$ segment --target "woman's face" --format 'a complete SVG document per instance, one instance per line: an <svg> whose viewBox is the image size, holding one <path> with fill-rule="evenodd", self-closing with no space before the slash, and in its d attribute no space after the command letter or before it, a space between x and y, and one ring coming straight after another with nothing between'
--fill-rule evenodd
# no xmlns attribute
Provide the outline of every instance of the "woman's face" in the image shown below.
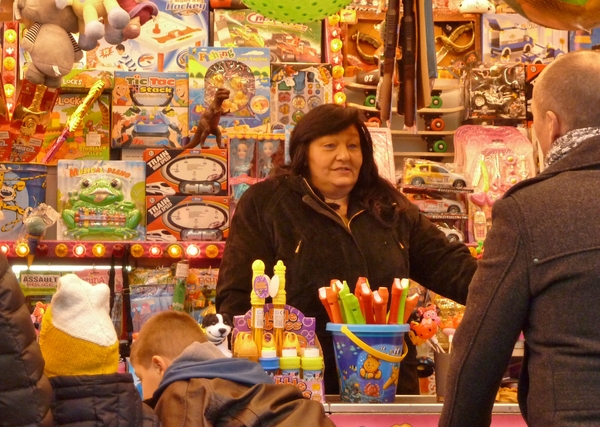
<svg viewBox="0 0 600 427"><path fill-rule="evenodd" d="M347 196L357 182L363 160L359 131L352 125L336 134L321 137L314 140L310 143L308 151L308 162L311 183L327 197L332 198Z"/></svg>

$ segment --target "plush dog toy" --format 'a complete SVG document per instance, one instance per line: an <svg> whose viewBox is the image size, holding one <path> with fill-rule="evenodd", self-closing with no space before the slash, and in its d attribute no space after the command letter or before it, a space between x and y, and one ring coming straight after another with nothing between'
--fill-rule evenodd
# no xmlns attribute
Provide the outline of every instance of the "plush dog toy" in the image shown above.
<svg viewBox="0 0 600 427"><path fill-rule="evenodd" d="M207 314L202 321L202 326L208 341L213 343L218 348L228 357L232 357L232 354L228 347L228 337L232 329L232 325L230 317L228 314Z"/></svg>

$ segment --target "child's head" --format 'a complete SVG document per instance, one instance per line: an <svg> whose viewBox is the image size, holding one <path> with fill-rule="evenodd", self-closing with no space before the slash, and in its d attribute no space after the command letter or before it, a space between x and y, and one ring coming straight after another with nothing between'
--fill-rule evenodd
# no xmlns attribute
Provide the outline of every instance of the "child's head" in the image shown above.
<svg viewBox="0 0 600 427"><path fill-rule="evenodd" d="M166 311L157 314L149 319L142 327L138 336L131 348L130 360L136 374L142 383L143 399L151 398L163 377L166 370L179 355L190 345L194 342L208 342L198 323L189 314L173 311Z"/></svg>

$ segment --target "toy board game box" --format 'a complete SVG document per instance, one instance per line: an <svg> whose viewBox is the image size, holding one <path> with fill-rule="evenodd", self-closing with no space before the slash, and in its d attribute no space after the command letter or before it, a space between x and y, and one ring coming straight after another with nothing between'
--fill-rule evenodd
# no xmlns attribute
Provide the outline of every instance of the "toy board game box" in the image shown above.
<svg viewBox="0 0 600 427"><path fill-rule="evenodd" d="M63 82L61 86L61 93L74 91L77 92L81 92L92 87L97 80L104 80L104 91L111 90L114 86L114 74L112 71L102 70L78 69L74 68L70 73L63 77Z"/></svg>
<svg viewBox="0 0 600 427"><path fill-rule="evenodd" d="M188 128L188 79L186 73L132 72L126 72L116 71L115 76L115 83L112 93L113 111L112 148L180 147L187 143L189 137Z"/></svg>
<svg viewBox="0 0 600 427"><path fill-rule="evenodd" d="M332 77L330 64L271 64L271 121L274 128L284 129L285 125L295 124L310 110L320 105L332 102Z"/></svg>
<svg viewBox="0 0 600 427"><path fill-rule="evenodd" d="M227 178L228 174L227 149L201 149L175 150L145 149L143 158L146 165L146 196L198 195L213 195L224 196L228 195Z"/></svg>
<svg viewBox="0 0 600 427"><path fill-rule="evenodd" d="M222 8L214 10L214 26L213 43L215 47L265 47L270 49L271 62L296 62L317 63L322 62L321 51L321 37L322 27L321 22L311 22L303 24L293 23L284 23L270 19L250 9L232 10Z"/></svg>
<svg viewBox="0 0 600 427"><path fill-rule="evenodd" d="M189 46L208 46L209 29L208 24L208 3L204 0L192 0L183 2L176 0L154 0L155 9L151 12L154 18L142 23L140 34L136 39L125 41L118 45L109 45L103 38L96 49L86 52L87 68L94 69L107 69L127 71L162 71L182 72L186 70L188 50Z"/></svg>
<svg viewBox="0 0 600 427"><path fill-rule="evenodd" d="M483 61L487 66L498 62L547 63L551 62L558 56L568 51L568 31L550 29L536 24L517 14L482 14L482 39Z"/></svg>
<svg viewBox="0 0 600 427"><path fill-rule="evenodd" d="M144 240L145 230L145 164L140 162L77 160L59 160L57 168L57 211L61 214L61 218L57 223L57 240Z"/></svg>
<svg viewBox="0 0 600 427"><path fill-rule="evenodd" d="M59 159L108 160L110 156L110 94L103 94L89 108L82 121L82 126L70 134L48 165L56 165ZM87 93L61 93L57 100L47 127L42 147L35 161L41 162L52 145L60 135L67 123L68 119L86 97Z"/></svg>
<svg viewBox="0 0 600 427"><path fill-rule="evenodd" d="M146 196L147 218L147 233L146 237L148 241L164 241L168 242L183 241L222 241L227 237L229 228L229 198L216 196Z"/></svg>
<svg viewBox="0 0 600 427"><path fill-rule="evenodd" d="M232 48L200 47L190 48L188 65L190 80L190 117L191 133L195 132L199 120L202 113L209 108L215 97L217 90L222 88L230 90L230 96L222 102L222 109L228 113L222 115L220 119L220 127L227 131L241 132L268 132L270 119L270 54L268 48Z"/></svg>
<svg viewBox="0 0 600 427"><path fill-rule="evenodd" d="M42 146L47 126L50 121L50 115L57 99L59 90L52 88L48 88L43 85L36 85L26 80L22 80L9 130L10 135L5 145L0 145L0 160L6 161L28 163L34 161Z"/></svg>
<svg viewBox="0 0 600 427"><path fill-rule="evenodd" d="M13 241L18 238L23 228L23 221L30 212L41 203L45 202L46 193L47 167L43 165L29 164L19 164L3 163L0 168L0 210L4 217L0 221L0 240L6 240Z"/></svg>

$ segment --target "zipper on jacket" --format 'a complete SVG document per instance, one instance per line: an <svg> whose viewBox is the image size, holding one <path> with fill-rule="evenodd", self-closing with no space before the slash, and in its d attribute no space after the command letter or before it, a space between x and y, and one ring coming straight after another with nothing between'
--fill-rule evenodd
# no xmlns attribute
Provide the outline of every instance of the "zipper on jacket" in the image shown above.
<svg viewBox="0 0 600 427"><path fill-rule="evenodd" d="M297 255L300 251L302 245L302 241L301 239L298 243L297 247L296 248L295 252Z"/></svg>
<svg viewBox="0 0 600 427"><path fill-rule="evenodd" d="M338 216L341 220L345 227L350 231L350 223L354 218L366 210L363 209L361 210L356 213L350 218L346 221L341 215L330 207L325 203L315 194L310 185L306 180L306 178L303 178L308 188L317 200L327 209ZM300 244L298 245L297 251L299 250Z"/></svg>

